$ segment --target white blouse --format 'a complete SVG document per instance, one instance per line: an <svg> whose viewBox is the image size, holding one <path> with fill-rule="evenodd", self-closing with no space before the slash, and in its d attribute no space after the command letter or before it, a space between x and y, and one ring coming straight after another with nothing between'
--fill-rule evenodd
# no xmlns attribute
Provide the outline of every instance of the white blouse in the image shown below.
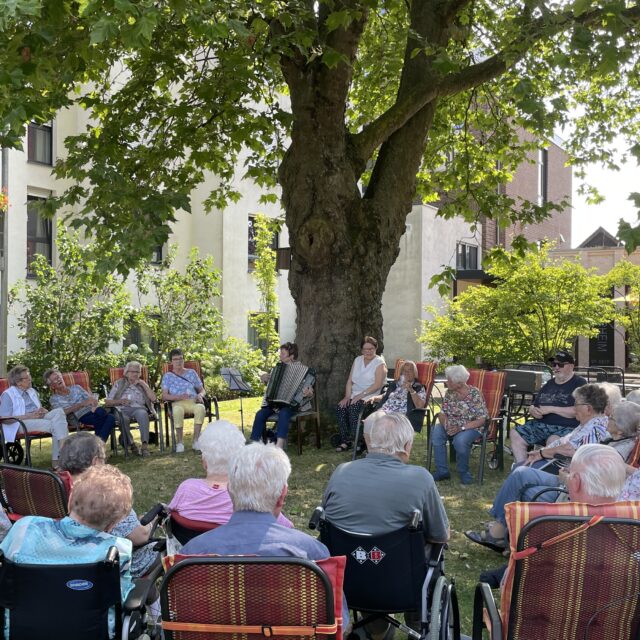
<svg viewBox="0 0 640 640"><path fill-rule="evenodd" d="M355 358L352 370L351 378L352 386L351 398L357 396L374 383L375 379L376 371L379 365L385 365L385 361L382 357L377 355L367 364L366 364L362 355ZM379 394L381 388L377 388L366 395L363 399L365 400L375 395Z"/></svg>

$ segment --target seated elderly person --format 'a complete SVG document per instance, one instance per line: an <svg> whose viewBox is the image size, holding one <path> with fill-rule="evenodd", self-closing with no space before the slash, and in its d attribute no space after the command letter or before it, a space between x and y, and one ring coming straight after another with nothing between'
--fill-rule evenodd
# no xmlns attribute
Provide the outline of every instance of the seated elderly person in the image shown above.
<svg viewBox="0 0 640 640"><path fill-rule="evenodd" d="M26 516L15 523L1 544L0 548L8 559L21 564L76 564L93 563L104 560L110 547L115 546L119 552L121 576L121 597L124 602L133 585L130 569L131 541L107 533L132 507L132 488L130 480L116 468L108 465L91 467L75 481L69 500L69 516L59 520L36 516ZM109 616L110 637L113 637L115 626L115 612L111 610Z"/></svg>
<svg viewBox="0 0 640 640"><path fill-rule="evenodd" d="M564 481L571 501L593 505L606 504L612 502L637 499L625 492L625 474L626 466L620 455L613 448L600 444L590 444L579 448L573 457L568 471L563 471ZM484 572L481 576L481 580L489 583L491 587L498 588L507 567L506 565L501 568ZM467 537L496 551L502 552L506 549L504 545L494 545L481 541L470 536L471 532L466 532ZM546 500L555 500L554 496L548 496Z"/></svg>
<svg viewBox="0 0 640 640"><path fill-rule="evenodd" d="M369 434L369 452L366 458L339 465L331 476L324 493L323 504L326 519L333 525L347 531L373 535L383 535L405 527L410 523L414 511L418 510L422 515L425 544L433 542L444 543L449 539L449 525L447 516L436 486L430 473L422 467L408 464L415 433L408 419L400 413L384 413L379 417L377 413ZM382 619L366 625L366 631L376 637L383 637L388 631L388 623ZM404 618L411 627L419 628L419 617L408 611Z"/></svg>
<svg viewBox="0 0 640 640"><path fill-rule="evenodd" d="M609 397L603 385L595 383L581 386L575 389L572 394L575 401L574 412L579 425L561 438L552 441L545 447L531 451L526 458L525 465L540 468L547 467L553 471L553 465L548 465L555 455L561 455L571 457L579 446L592 443L598 443L608 436L607 429L608 417L604 414L609 405Z"/></svg>
<svg viewBox="0 0 640 640"><path fill-rule="evenodd" d="M550 362L554 372L554 377L541 388L529 410L531 419L521 425L516 426L510 433L511 448L516 464L525 462L528 448L537 445L549 444L554 440L568 434L578 426L574 406L574 400L573 391L588 382L583 378L574 374L574 358L568 351L562 350L555 354L554 358Z"/></svg>
<svg viewBox="0 0 640 640"><path fill-rule="evenodd" d="M276 447L285 448L287 441L290 419L297 411L295 407L273 403L267 400L265 392L261 408L255 415L251 436L251 441L261 441L268 419L272 414L277 414L276 433ZM279 355L280 363L287 365L297 363L298 353L298 347L296 343L287 342L280 346ZM313 395L313 389L310 385L302 389L305 400L299 410L307 410L310 406L309 398ZM268 374L263 374L260 379L265 385L269 380L275 369Z"/></svg>
<svg viewBox="0 0 640 640"><path fill-rule="evenodd" d="M121 418L124 443L125 448L128 444L133 454L147 457L151 454L148 447L150 424L149 415L155 415L155 409L153 404L156 400L156 395L142 378L142 364L136 361L129 361L124 368L124 376L114 384L105 402L106 406L116 407ZM130 428L131 419L135 420L139 426L142 446L140 450L133 440Z"/></svg>
<svg viewBox="0 0 640 640"><path fill-rule="evenodd" d="M329 551L322 543L305 533L279 524L276 520L283 508L288 489L287 481L291 472L291 466L285 451L270 444L252 443L240 449L231 462L229 470L228 490L235 510L228 523L194 538L183 547L182 554L254 555L268 557L294 557L317 560L329 557ZM343 598L343 628L348 629L348 608Z"/></svg>
<svg viewBox="0 0 640 640"><path fill-rule="evenodd" d="M225 420L219 420L201 433L199 440L202 456L202 464L206 475L205 479L195 478L187 479L180 484L169 505L169 509L177 512L183 517L197 521L224 524L228 522L233 512L233 505L228 489L229 467L230 462L237 453L246 446L245 438L235 425ZM281 513L277 517L277 523L292 529L294 525Z"/></svg>
<svg viewBox="0 0 640 640"><path fill-rule="evenodd" d="M496 495L490 513L496 520L489 524L484 532L470 532L465 534L471 540L489 548L500 549L506 548L505 504L516 501L530 501L537 495L536 501L554 501L558 495L558 491L542 492L545 487L556 488L562 485L565 479L564 475L554 473L525 465L515 468L507 478ZM632 450L635 443L635 437L640 427L640 406L630 402L623 402L616 405L608 421L609 437L601 438L601 443L606 444L616 451L622 460L626 461ZM589 387L595 387L599 392L604 393L602 386L594 384L581 387L574 392L589 397L595 390ZM564 450L572 457L590 442L588 438L583 443ZM594 401L606 406L606 399L599 397ZM553 443L545 450L553 452ZM579 410L579 400L576 404ZM563 450L562 446L556 449Z"/></svg>
<svg viewBox="0 0 640 640"><path fill-rule="evenodd" d="M372 397L367 401L375 405L375 409L384 411L388 413L395 413L406 414L415 431L421 431L424 413L416 410L425 408L427 398L424 386L418 382L418 371L415 362L407 359L402 366L400 379L390 382L384 394Z"/></svg>
<svg viewBox="0 0 640 640"><path fill-rule="evenodd" d="M194 418L194 429L192 445L193 450L199 451L198 439L206 414L204 403L205 392L203 383L195 371L184 367L184 355L181 349L172 349L168 355L172 365L172 370L163 375L161 383L163 401L171 402L176 435L176 453L184 453L183 434L183 427L185 414L192 414Z"/></svg>
<svg viewBox="0 0 640 640"><path fill-rule="evenodd" d="M0 395L0 418L16 418L23 421L28 432L39 431L51 433L52 437L52 460L55 465L59 456L60 443L69 435L66 416L62 409L55 409L48 411L42 407L37 393L33 387L30 373L28 368L18 364L10 370L8 374L9 388ZM3 419L1 428L3 428L6 441L10 442L14 440L19 427L19 422Z"/></svg>
<svg viewBox="0 0 640 640"><path fill-rule="evenodd" d="M434 426L431 438L434 454L436 470L433 478L437 481L449 479L450 475L447 459L446 444L449 439L456 452L456 466L462 484L473 484L473 478L469 470L469 459L472 445L480 434L479 429L485 424L488 413L484 399L480 390L467 384L470 374L463 365L452 365L445 369L447 389L439 416L439 424Z"/></svg>
<svg viewBox="0 0 640 640"><path fill-rule="evenodd" d="M59 472L67 472L72 488L85 471L91 468L104 466L106 458L104 442L93 434L86 432L79 432L70 436L65 442L61 452L58 467ZM112 535L127 538L134 546L132 557L131 572L134 577L140 577L149 572L159 560L159 553L153 550L154 543L149 544L149 538L153 523L142 526L131 506L128 511L119 518L107 531Z"/></svg>
<svg viewBox="0 0 640 640"><path fill-rule="evenodd" d="M98 400L79 385L73 385L67 387L62 374L56 369L51 368L46 370L43 376L45 382L51 389L50 403L53 408L62 409L67 416L74 418L84 425L93 427L97 436L106 442L115 425L115 417L103 408L98 406Z"/></svg>

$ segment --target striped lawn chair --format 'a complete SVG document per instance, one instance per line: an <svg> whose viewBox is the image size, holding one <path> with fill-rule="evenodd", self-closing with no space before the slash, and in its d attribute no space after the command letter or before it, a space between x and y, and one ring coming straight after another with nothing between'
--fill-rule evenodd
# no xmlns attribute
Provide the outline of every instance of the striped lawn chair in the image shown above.
<svg viewBox="0 0 640 640"><path fill-rule="evenodd" d="M342 556L314 562L305 559L293 558L186 556L168 556L162 560L166 573L161 586L162 627L165 640L184 640L202 638L288 638L302 640L309 638L342 640L342 587L346 558Z"/></svg>
<svg viewBox="0 0 640 640"><path fill-rule="evenodd" d="M68 501L68 491L63 481L59 475L47 470L12 465L0 464L0 503L5 510L10 520L14 522L25 516L32 515L60 519L67 515Z"/></svg>
<svg viewBox="0 0 640 640"><path fill-rule="evenodd" d="M473 640L482 638L482 629L486 627L492 640L558 639L625 640L638 637L640 622L638 551L640 547L640 502L625 502L597 505L578 503L515 503L506 505L506 517L511 548L510 561L502 584L500 611L496 607L489 585L480 582L476 588L473 619Z"/></svg>

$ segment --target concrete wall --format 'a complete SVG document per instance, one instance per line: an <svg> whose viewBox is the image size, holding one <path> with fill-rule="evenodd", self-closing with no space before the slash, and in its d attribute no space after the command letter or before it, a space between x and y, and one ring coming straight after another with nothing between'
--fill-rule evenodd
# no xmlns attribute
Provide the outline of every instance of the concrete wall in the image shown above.
<svg viewBox="0 0 640 640"><path fill-rule="evenodd" d="M400 253L390 272L383 298L382 308L384 319L384 357L391 368L398 357L422 361L425 355L416 338L421 326L421 321L430 317L425 310L426 306L442 307L442 299L437 290L428 288L430 279L445 266L456 266L456 246L459 241L479 246L479 235L472 232L468 223L458 219L445 220L436 216L437 210L429 205L414 205L407 219L406 230L401 240Z"/></svg>

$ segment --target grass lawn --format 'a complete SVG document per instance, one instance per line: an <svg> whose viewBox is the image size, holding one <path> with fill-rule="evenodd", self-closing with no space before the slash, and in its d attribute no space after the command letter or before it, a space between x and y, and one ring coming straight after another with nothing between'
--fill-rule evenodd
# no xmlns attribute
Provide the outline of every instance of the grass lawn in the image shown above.
<svg viewBox="0 0 640 640"><path fill-rule="evenodd" d="M462 630L468 635L471 631L473 592L481 570L498 566L505 561L501 556L472 543L464 537L463 532L468 529L477 529L481 522L489 520L487 510L506 473L489 469L485 465L485 480L483 485L462 486L456 478L438 484L451 524L451 538L446 556L446 574L455 579L460 602ZM149 459L131 458L125 461L121 451L118 456L112 456L109 461L130 476L134 487L135 509L140 515L159 501L168 502L180 482L186 478L202 476L203 472L200 457L190 449L192 428L192 421L185 421L185 454L177 455L153 453ZM350 454L337 454L330 448L327 436L323 436L323 446L319 451L314 447L312 436L304 443L302 456L298 456L294 445L289 448L293 470L291 475L285 512L298 529L306 530L309 515L321 501L324 486L335 467L350 458ZM50 467L50 447L46 439L41 447L35 442L32 451L35 467ZM413 464L424 465L426 458L426 434L418 434L415 440L411 458ZM243 400L245 432L248 438L254 414L259 407L260 398ZM240 419L238 400L220 403L221 417L239 425ZM472 473L477 473L479 450L472 452ZM510 457L506 456L506 467L510 465Z"/></svg>

